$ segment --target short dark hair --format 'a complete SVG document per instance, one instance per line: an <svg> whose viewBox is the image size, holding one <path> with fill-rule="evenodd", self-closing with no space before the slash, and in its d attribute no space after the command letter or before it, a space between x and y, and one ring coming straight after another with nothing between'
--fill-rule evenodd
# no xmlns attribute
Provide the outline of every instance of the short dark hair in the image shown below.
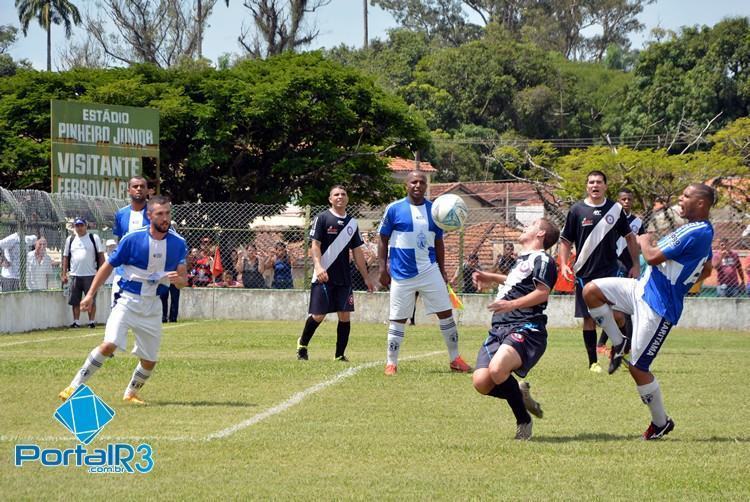
<svg viewBox="0 0 750 502"><path fill-rule="evenodd" d="M348 192L346 188L344 186L340 184L336 184L331 187L329 191L329 195L336 189L340 189L347 193L348 195Z"/></svg>
<svg viewBox="0 0 750 502"><path fill-rule="evenodd" d="M705 200L709 203L709 208L715 204L717 200L716 197L716 193L715 189L705 184L701 183L695 183L690 185L694 190L696 192L697 196Z"/></svg>
<svg viewBox="0 0 750 502"><path fill-rule="evenodd" d="M633 191L630 189L626 187L622 187L618 192L618 196L622 194L627 194L632 196L633 195Z"/></svg>
<svg viewBox="0 0 750 502"><path fill-rule="evenodd" d="M546 250L552 247L559 240L560 232L559 228L551 221L547 218L540 218L540 229L544 231L545 233L543 244L544 249Z"/></svg>
<svg viewBox="0 0 750 502"><path fill-rule="evenodd" d="M172 202L169 197L162 195L155 195L150 197L147 204L148 209L151 209L155 205L162 205L167 204Z"/></svg>
<svg viewBox="0 0 750 502"><path fill-rule="evenodd" d="M588 182L589 177L594 176L600 176L602 177L605 184L607 184L607 178L606 174L601 171L597 170L592 170L587 174L586 179Z"/></svg>
<svg viewBox="0 0 750 502"><path fill-rule="evenodd" d="M138 175L131 177L128 182L128 188L130 188L132 180L141 180L145 182L147 187L148 187L148 182L145 177Z"/></svg>

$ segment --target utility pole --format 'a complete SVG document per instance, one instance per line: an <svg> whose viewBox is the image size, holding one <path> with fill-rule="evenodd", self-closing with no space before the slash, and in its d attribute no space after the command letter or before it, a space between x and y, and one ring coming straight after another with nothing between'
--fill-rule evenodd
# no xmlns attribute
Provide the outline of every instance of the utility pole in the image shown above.
<svg viewBox="0 0 750 502"><path fill-rule="evenodd" d="M364 43L363 45L364 49L368 49L368 5L367 0L363 0L363 6L364 28Z"/></svg>

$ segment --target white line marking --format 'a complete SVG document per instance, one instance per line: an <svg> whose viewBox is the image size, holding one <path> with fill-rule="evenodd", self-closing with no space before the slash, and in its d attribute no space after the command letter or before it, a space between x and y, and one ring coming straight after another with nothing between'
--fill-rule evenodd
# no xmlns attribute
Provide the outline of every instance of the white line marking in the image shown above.
<svg viewBox="0 0 750 502"><path fill-rule="evenodd" d="M0 347L6 347L26 344L65 340L87 338L85 337L104 336L104 331L101 332L97 332L81 335L62 337L40 339L19 341L0 344ZM182 323L178 325L167 326L162 328L162 330L173 329L195 324L198 322L188 322L186 323Z"/></svg>
<svg viewBox="0 0 750 502"><path fill-rule="evenodd" d="M225 438L237 432L260 422L275 415L283 412L303 401L305 398L356 374L361 370L384 364L382 360L378 360L353 367L339 373L333 377L294 394L289 399L253 416L250 418L239 423L214 433L210 434L206 437L208 441ZM401 360L410 360L428 357L442 353L442 350L404 358Z"/></svg>

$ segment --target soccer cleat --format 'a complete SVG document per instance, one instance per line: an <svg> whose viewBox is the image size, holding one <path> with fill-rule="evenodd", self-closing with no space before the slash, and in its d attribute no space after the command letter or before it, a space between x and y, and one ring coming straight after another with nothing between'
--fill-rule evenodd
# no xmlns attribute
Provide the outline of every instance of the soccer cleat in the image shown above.
<svg viewBox="0 0 750 502"><path fill-rule="evenodd" d="M396 375L397 371L397 366L394 364L387 364L385 367L384 374L387 376L392 376Z"/></svg>
<svg viewBox="0 0 750 502"><path fill-rule="evenodd" d="M141 399L136 395L138 394L125 394L123 397L123 401L138 405L146 405L146 402Z"/></svg>
<svg viewBox="0 0 750 502"><path fill-rule="evenodd" d="M79 328L81 327L79 323L75 322L74 322L69 325L69 328Z"/></svg>
<svg viewBox="0 0 750 502"><path fill-rule="evenodd" d="M342 356L335 357L335 361L346 362L350 362L348 358L344 355L340 355Z"/></svg>
<svg viewBox="0 0 750 502"><path fill-rule="evenodd" d="M58 394L58 397L63 401L67 401L68 398L75 392L76 388L76 387L72 386L68 386Z"/></svg>
<svg viewBox="0 0 750 502"><path fill-rule="evenodd" d="M603 372L603 370L601 366L600 366L598 362L593 362L595 363L592 363L589 369L592 373L594 373L599 374Z"/></svg>
<svg viewBox="0 0 750 502"><path fill-rule="evenodd" d="M94 322L90 322L88 325L88 326L90 329L94 329L96 328L96 324Z"/></svg>
<svg viewBox="0 0 750 502"><path fill-rule="evenodd" d="M532 421L525 423L517 424L516 433L514 439L519 440L530 440L532 436Z"/></svg>
<svg viewBox="0 0 750 502"><path fill-rule="evenodd" d="M608 352L606 345L597 345L596 350L597 354L607 354Z"/></svg>
<svg viewBox="0 0 750 502"><path fill-rule="evenodd" d="M627 340L625 337L619 345L613 346L609 356L610 360L608 370L608 374L613 374L620 366L623 360L623 357L625 354L627 344Z"/></svg>
<svg viewBox="0 0 750 502"><path fill-rule="evenodd" d="M298 346L297 351L297 359L299 360L303 360L307 361L308 359L308 351L307 347L302 346Z"/></svg>
<svg viewBox="0 0 750 502"><path fill-rule="evenodd" d="M667 421L665 425L661 427L657 426L652 422L642 436L642 440L653 440L660 439L667 434L673 430L675 425L673 420L667 416Z"/></svg>
<svg viewBox="0 0 750 502"><path fill-rule="evenodd" d="M472 371L472 368L464 361L460 355L459 355L450 363L450 367L451 371L457 372L468 373Z"/></svg>
<svg viewBox="0 0 750 502"><path fill-rule="evenodd" d="M533 415L539 418L543 418L543 411L541 407L540 403L533 399L530 394L530 384L525 381L521 381L518 385L522 395L523 399L524 405L527 411Z"/></svg>

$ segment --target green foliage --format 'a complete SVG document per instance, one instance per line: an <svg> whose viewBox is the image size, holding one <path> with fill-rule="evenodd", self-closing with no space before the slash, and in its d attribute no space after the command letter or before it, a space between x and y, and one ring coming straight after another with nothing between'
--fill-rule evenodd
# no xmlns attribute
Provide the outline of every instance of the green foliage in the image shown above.
<svg viewBox="0 0 750 502"><path fill-rule="evenodd" d="M154 107L160 110L162 190L172 194L177 202L188 200L282 203L295 200L301 203L326 204L329 185L336 183L347 184L352 202L381 203L392 199L395 193L384 154L403 155L428 148L430 139L424 122L397 97L387 94L362 73L325 59L317 52L244 62L227 70L215 70L202 65L163 70L147 64L114 70L77 70L55 74L27 72L0 81L0 185L12 188L49 187L49 99L71 99L125 105Z"/></svg>

